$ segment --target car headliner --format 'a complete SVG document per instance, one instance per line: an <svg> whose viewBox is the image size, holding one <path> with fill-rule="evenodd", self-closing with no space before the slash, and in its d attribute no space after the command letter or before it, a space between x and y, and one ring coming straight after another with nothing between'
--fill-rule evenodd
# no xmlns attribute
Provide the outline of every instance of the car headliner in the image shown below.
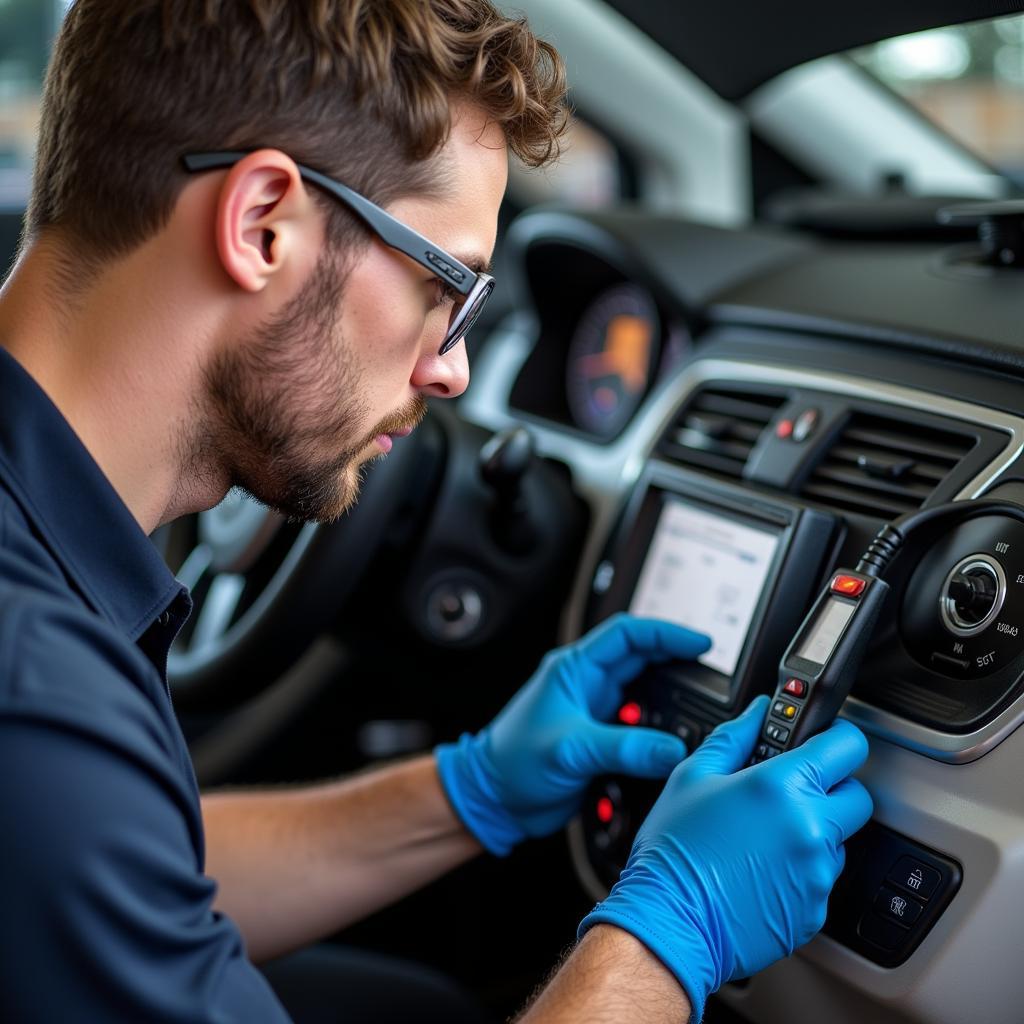
<svg viewBox="0 0 1024 1024"><path fill-rule="evenodd" d="M824 4L819 0L785 0L771 4L761 0L717 0L713 3L684 3L661 0L607 0L610 5L625 15L726 99L738 100L783 71L815 58L890 37L936 27L1022 12L1022 0L862 0L851 4Z"/></svg>

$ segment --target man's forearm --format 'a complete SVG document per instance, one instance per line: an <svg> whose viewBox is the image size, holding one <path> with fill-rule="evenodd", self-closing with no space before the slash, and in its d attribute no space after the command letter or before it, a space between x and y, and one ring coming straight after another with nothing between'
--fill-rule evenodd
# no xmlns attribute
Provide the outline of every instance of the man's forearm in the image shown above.
<svg viewBox="0 0 1024 1024"><path fill-rule="evenodd" d="M218 881L217 909L231 916L241 928L251 958L259 961L287 952L334 931L410 893L478 853L480 848L454 815L444 795L432 757L424 757L339 782L289 790L206 794L202 801L207 853L206 873Z"/></svg>
<svg viewBox="0 0 1024 1024"><path fill-rule="evenodd" d="M576 1024L580 1021L614 1024L685 1024L690 1019L691 1007L684 991L675 978L644 945L628 933L609 925L595 925L586 934L578 946L536 1000L518 1020L518 1024Z"/></svg>

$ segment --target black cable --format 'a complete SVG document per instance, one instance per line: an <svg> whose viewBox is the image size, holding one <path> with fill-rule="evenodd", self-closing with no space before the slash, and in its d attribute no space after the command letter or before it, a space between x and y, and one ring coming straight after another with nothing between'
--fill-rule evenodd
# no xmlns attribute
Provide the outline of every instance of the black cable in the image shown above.
<svg viewBox="0 0 1024 1024"><path fill-rule="evenodd" d="M1010 502L990 499L981 499L972 501L955 501L909 513L882 527L865 551L857 565L856 571L868 576L882 577L895 557L909 538L929 528L937 529L949 523L958 524L986 515L1004 515L1024 523L1024 507Z"/></svg>

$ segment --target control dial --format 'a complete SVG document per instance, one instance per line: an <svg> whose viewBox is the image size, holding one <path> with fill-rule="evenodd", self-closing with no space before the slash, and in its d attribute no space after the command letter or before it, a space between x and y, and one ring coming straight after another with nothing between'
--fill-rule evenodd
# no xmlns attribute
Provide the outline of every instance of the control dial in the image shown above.
<svg viewBox="0 0 1024 1024"><path fill-rule="evenodd" d="M974 554L958 562L948 574L942 588L939 601L941 618L946 628L956 636L967 637L976 635L988 627L998 615L1004 604L1007 588L1005 574L999 562L985 554Z"/></svg>
<svg viewBox="0 0 1024 1024"><path fill-rule="evenodd" d="M969 520L933 541L905 584L898 628L908 653L924 668L954 679L982 679L1011 669L1024 655L1024 524L998 514ZM951 694L949 699L964 700L963 695Z"/></svg>

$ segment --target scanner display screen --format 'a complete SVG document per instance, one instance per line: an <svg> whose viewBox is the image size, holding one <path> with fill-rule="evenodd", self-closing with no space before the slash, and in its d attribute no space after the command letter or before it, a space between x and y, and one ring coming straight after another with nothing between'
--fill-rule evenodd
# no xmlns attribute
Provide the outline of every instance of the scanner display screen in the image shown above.
<svg viewBox="0 0 1024 1024"><path fill-rule="evenodd" d="M710 635L714 645L698 659L703 665L731 677L735 670L779 543L779 535L695 507L677 499L668 499L661 513L628 610L634 614L664 619Z"/></svg>
<svg viewBox="0 0 1024 1024"><path fill-rule="evenodd" d="M800 646L795 652L795 656L821 666L827 662L843 630L855 611L856 603L830 598L826 603L804 638Z"/></svg>

